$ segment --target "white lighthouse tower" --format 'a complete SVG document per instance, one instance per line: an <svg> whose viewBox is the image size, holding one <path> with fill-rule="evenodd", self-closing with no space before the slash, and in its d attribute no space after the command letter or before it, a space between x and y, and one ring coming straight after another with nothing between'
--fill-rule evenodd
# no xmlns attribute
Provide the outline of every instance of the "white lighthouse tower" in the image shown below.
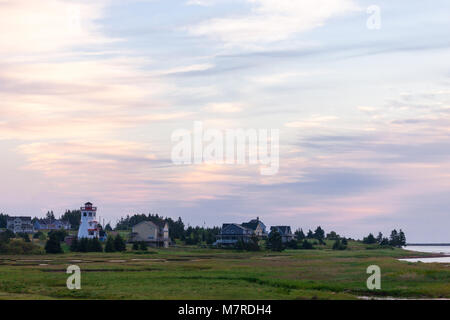
<svg viewBox="0 0 450 320"><path fill-rule="evenodd" d="M81 215L81 222L78 233L78 239L85 238L93 239L99 237L99 232L98 223L96 220L96 214L97 208L93 207L93 203L87 202L84 207L80 207Z"/></svg>

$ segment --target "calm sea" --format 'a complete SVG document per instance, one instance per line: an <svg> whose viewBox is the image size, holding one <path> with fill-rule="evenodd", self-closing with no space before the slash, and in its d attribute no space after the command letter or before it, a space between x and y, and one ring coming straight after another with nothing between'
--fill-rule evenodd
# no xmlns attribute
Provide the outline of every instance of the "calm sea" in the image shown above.
<svg viewBox="0 0 450 320"><path fill-rule="evenodd" d="M406 246L408 247L404 247L404 249L412 251L422 252L435 253L439 253L443 254L450 255L450 246ZM425 258L403 259L399 259L402 261L414 262L433 263L450 263L450 257L438 257L436 258Z"/></svg>

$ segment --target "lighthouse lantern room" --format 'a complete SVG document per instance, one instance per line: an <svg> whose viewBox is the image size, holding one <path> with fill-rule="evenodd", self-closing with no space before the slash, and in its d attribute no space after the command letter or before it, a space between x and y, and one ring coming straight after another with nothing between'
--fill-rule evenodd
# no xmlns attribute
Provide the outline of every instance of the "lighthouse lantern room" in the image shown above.
<svg viewBox="0 0 450 320"><path fill-rule="evenodd" d="M96 214L97 208L93 207L93 203L87 202L84 207L80 207L81 215L81 221L78 233L78 237L79 239L83 238L87 238L91 239L99 237L99 230L98 223L96 220Z"/></svg>

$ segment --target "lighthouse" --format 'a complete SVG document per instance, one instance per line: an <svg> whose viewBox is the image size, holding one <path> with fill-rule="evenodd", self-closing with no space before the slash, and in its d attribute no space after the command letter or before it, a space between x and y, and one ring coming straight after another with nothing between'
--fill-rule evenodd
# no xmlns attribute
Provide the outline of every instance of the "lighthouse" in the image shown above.
<svg viewBox="0 0 450 320"><path fill-rule="evenodd" d="M97 208L93 207L93 203L87 202L84 207L80 207L81 215L81 221L78 233L78 239L85 238L93 239L99 237L99 232L98 223L96 220L96 214Z"/></svg>

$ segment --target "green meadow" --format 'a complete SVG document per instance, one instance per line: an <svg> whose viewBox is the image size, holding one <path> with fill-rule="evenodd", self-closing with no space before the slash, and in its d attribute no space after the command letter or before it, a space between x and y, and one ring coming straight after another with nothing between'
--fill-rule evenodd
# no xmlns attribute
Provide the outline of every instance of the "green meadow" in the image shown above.
<svg viewBox="0 0 450 320"><path fill-rule="evenodd" d="M146 252L133 252L129 249L123 253L69 253L54 255L0 255L0 299L276 299L357 299L361 297L428 298L450 298L450 265L401 262L397 258L429 255L409 252L401 249L382 249L353 242L349 242L349 250L339 251L331 250L331 243L314 250L287 250L280 253L267 251L249 252L191 247L184 247L165 249L150 249ZM369 276L366 272L369 265L379 265L382 272L382 290L371 291L366 288L366 281ZM81 269L81 290L68 290L66 286L68 265L78 265Z"/></svg>

